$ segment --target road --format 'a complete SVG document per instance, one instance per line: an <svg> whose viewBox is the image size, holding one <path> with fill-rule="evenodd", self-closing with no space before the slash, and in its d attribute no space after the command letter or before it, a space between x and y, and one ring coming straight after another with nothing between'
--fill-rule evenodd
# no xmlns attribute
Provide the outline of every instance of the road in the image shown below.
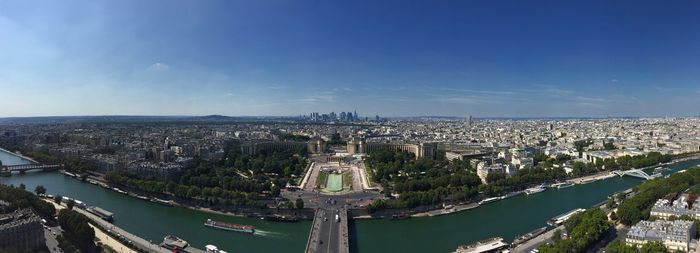
<svg viewBox="0 0 700 253"><path fill-rule="evenodd" d="M50 253L60 253L61 251L58 245L58 241L56 239L57 235L61 235L62 231L59 226L54 226L56 227L44 227L44 233L46 244L47 247Z"/></svg>
<svg viewBox="0 0 700 253"><path fill-rule="evenodd" d="M326 198L323 202L324 204L322 208L317 209L314 223L311 230L308 244L307 253L313 252L316 253L347 253L349 250L349 246L347 222L347 212L345 208L345 203L331 198Z"/></svg>
<svg viewBox="0 0 700 253"><path fill-rule="evenodd" d="M563 225L548 231L526 242L519 245L511 251L514 253L525 253L530 252L534 249L545 243L550 242L551 242L552 235L558 230L560 230L564 231L564 227Z"/></svg>

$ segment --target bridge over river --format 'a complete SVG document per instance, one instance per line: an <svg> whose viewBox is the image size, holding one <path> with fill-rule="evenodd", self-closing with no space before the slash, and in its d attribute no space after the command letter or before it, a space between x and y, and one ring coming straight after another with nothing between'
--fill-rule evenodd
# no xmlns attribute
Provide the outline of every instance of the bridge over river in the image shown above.
<svg viewBox="0 0 700 253"><path fill-rule="evenodd" d="M28 171L33 170L38 170L47 171L56 170L62 167L64 165L52 165L30 164L23 164L21 165L11 165L5 166L3 165L1 169L0 167L0 172L4 176L8 176L10 172L16 171L20 173L21 174L23 174Z"/></svg>
<svg viewBox="0 0 700 253"><path fill-rule="evenodd" d="M648 180L656 178L661 176L661 174L656 174L650 175L643 170L641 169L632 169L623 171L619 170L613 171L611 172L613 173L620 176L631 176L641 178L645 180Z"/></svg>
<svg viewBox="0 0 700 253"><path fill-rule="evenodd" d="M315 215L309 235L305 252L308 253L349 253L349 234L348 227L347 210L341 206L330 206L329 208L321 209L322 208L317 209Z"/></svg>

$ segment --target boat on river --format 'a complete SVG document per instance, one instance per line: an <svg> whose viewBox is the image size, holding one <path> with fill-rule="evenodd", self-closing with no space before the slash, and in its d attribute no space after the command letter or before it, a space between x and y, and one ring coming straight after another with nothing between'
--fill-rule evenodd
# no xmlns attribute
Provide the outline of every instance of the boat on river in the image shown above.
<svg viewBox="0 0 700 253"><path fill-rule="evenodd" d="M547 222L548 225L553 226L558 226L562 224L572 216L578 213L583 212L586 210L582 208L578 208L557 216L551 219Z"/></svg>
<svg viewBox="0 0 700 253"><path fill-rule="evenodd" d="M391 218L389 219L392 220L401 220L410 218L410 215L404 213L400 213L398 214L392 214Z"/></svg>
<svg viewBox="0 0 700 253"><path fill-rule="evenodd" d="M114 217L113 213L105 210L99 207L94 206L90 207L89 207L85 210L107 221L112 222L114 218Z"/></svg>
<svg viewBox="0 0 700 253"><path fill-rule="evenodd" d="M209 253L209 252L214 253L226 253L228 252L218 249L218 247L214 245L209 244L211 245L205 245L205 251Z"/></svg>
<svg viewBox="0 0 700 253"><path fill-rule="evenodd" d="M550 185L550 188L555 188L559 189L566 188L570 187L574 185L573 183L565 182L559 182L561 183L557 183Z"/></svg>
<svg viewBox="0 0 700 253"><path fill-rule="evenodd" d="M164 237L163 241L160 245L165 248L172 250L174 252L176 252L189 246L188 242L175 236L171 235L168 235Z"/></svg>
<svg viewBox="0 0 700 253"><path fill-rule="evenodd" d="M172 208L173 204L172 201L168 200L165 200L153 197L149 201L153 202L154 203L163 204L161 205L171 206Z"/></svg>
<svg viewBox="0 0 700 253"><path fill-rule="evenodd" d="M254 226L246 225L235 224L218 221L210 220L212 219L207 219L207 220L204 224L205 226L215 228L231 231L241 232L253 234L255 232L255 228Z"/></svg>
<svg viewBox="0 0 700 253"><path fill-rule="evenodd" d="M61 170L60 173L61 173L68 176L76 178L74 177L77 177L77 175L64 170Z"/></svg>
<svg viewBox="0 0 700 253"><path fill-rule="evenodd" d="M586 184L590 183L595 182L599 179L595 178L586 178L588 179L584 179L580 181L580 184Z"/></svg>
<svg viewBox="0 0 700 253"><path fill-rule="evenodd" d="M298 222L299 220L300 219L294 216L276 215L270 215L262 217L264 221L265 220L275 222Z"/></svg>
<svg viewBox="0 0 700 253"><path fill-rule="evenodd" d="M122 190L118 188L115 187L111 189L119 193L126 195L128 195L128 192Z"/></svg>
<svg viewBox="0 0 700 253"><path fill-rule="evenodd" d="M495 252L508 246L504 241L504 239L500 237L491 238L487 239L468 245L462 245L457 248L453 253L476 253Z"/></svg>
<svg viewBox="0 0 700 253"><path fill-rule="evenodd" d="M484 199L479 202L479 205L481 205L497 201L502 199L502 197L498 196L500 197L493 197Z"/></svg>
<svg viewBox="0 0 700 253"><path fill-rule="evenodd" d="M545 186L541 185L539 186L538 186L526 189L525 192L528 195L530 195L542 192L546 190L547 188Z"/></svg>
<svg viewBox="0 0 700 253"><path fill-rule="evenodd" d="M532 231L526 234L516 238L511 244L512 245L518 245L527 241L538 236L546 231L547 231L547 227L545 226Z"/></svg>
<svg viewBox="0 0 700 253"><path fill-rule="evenodd" d="M519 195L523 193L523 191L514 191L516 192L511 192L504 195L499 198L501 199L505 199L513 197Z"/></svg>

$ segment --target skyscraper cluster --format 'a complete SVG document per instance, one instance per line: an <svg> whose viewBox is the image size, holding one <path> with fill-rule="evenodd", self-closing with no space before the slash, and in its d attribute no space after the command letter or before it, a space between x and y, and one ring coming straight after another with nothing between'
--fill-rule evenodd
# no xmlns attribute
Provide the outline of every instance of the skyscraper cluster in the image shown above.
<svg viewBox="0 0 700 253"><path fill-rule="evenodd" d="M309 119L312 121L323 122L335 121L344 122L349 122L358 121L359 119L358 115L356 111L352 112L341 112L338 114L334 113L336 112L331 112L327 114L321 114L317 112L313 112L309 115Z"/></svg>

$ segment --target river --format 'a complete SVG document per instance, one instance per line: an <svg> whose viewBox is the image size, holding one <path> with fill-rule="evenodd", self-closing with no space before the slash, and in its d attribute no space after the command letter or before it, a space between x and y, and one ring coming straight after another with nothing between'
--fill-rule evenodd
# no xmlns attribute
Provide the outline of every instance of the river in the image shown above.
<svg viewBox="0 0 700 253"><path fill-rule="evenodd" d="M551 189L535 195L522 195L485 205L478 208L444 216L408 219L399 221L377 220L358 220L350 223L352 252L451 252L459 245L491 237L500 236L510 241L516 236L546 225L546 221L555 216L575 208L586 208L604 200L609 195L641 183L641 179L629 177L617 177L609 179L562 189ZM213 244L229 252L303 252L311 222L285 223L273 223L255 219L216 215L183 208L163 206L127 196L53 172L42 173L38 172L4 178L0 178L0 183L18 185L23 182L30 191L37 185L44 185L50 194L58 194L79 199L90 205L99 206L114 213L116 225L134 234L159 243L164 235L171 234L181 237L197 248L202 248L207 244ZM211 229L203 226L203 222L208 218L235 223L254 225L261 233L254 235ZM700 164L700 160L693 160L668 166L675 171Z"/></svg>
<svg viewBox="0 0 700 253"><path fill-rule="evenodd" d="M31 164L32 162L18 156L17 155L0 150L0 161L2 161L2 164L6 166L15 165Z"/></svg>

